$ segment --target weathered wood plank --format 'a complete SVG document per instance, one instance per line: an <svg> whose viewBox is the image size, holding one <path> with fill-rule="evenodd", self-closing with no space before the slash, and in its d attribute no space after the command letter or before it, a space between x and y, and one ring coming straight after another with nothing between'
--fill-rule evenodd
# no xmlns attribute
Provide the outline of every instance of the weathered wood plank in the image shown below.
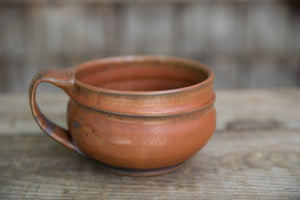
<svg viewBox="0 0 300 200"><path fill-rule="evenodd" d="M253 88L292 87L300 85L299 73L300 49L299 3L292 1L275 2L271 1L227 0L222 1L170 0L165 1L123 0L110 1L102 0L53 1L19 0L10 1L4 0L0 2L0 67L0 93L21 92L27 89L31 79L36 71L47 68L64 68L77 65L85 61L106 56L114 56L122 54L159 54L174 55L198 60L210 66L216 73L215 85L216 89L233 88Z"/></svg>
<svg viewBox="0 0 300 200"><path fill-rule="evenodd" d="M130 5L126 7L125 23L124 30L118 30L123 32L123 39L121 49L121 54L170 54L172 51L172 18L171 20L172 12L172 7L168 5L160 5L162 6L152 5L147 6L139 5Z"/></svg>
<svg viewBox="0 0 300 200"><path fill-rule="evenodd" d="M218 91L216 92L217 98L216 102L217 116L217 130L223 130L232 127L236 127L235 124L243 123L243 127L254 129L267 129L279 128L300 129L300 89L275 89L273 90L248 90ZM40 130L34 121L30 111L27 94L12 94L8 95L0 95L0 135L5 133L16 134L36 133L40 134ZM61 125L66 127L65 117L67 97L63 92L57 89L55 93L43 93L43 84L37 92L42 92L37 95L40 107L49 118Z"/></svg>
<svg viewBox="0 0 300 200"><path fill-rule="evenodd" d="M265 2L255 2L249 6L249 10L248 27L247 31L249 31L248 35L251 38L248 38L250 41L249 45L253 52L254 52L258 55L262 53L268 54L271 53L270 50L276 51L277 53L286 52L290 48L289 45L293 45L282 38L292 34L293 34L293 30L291 27L290 11L288 5L284 6L280 3L272 3L272 4Z"/></svg>
<svg viewBox="0 0 300 200"><path fill-rule="evenodd" d="M117 4L119 3L126 4L138 3L149 4L162 4L183 3L194 3L205 2L208 0L62 0L58 2L57 1L49 0L1 0L0 4L1 3L4 3L8 5L16 5L14 4L21 5L19 4L24 5L30 4L28 5L34 4L51 3L51 4L55 3L59 4L64 3L72 3L70 4L79 3L83 4L94 3ZM263 1L270 2L279 1L277 0L212 0L212 2L223 2L227 3L228 2L232 2L237 3L235 2L247 3L255 1L259 1L259 2Z"/></svg>
<svg viewBox="0 0 300 200"><path fill-rule="evenodd" d="M300 93L298 89L292 90L287 89L281 88L283 89L263 90L244 90L222 91L217 92L217 96L216 107L218 114L217 124L217 128L221 130L225 128L230 124L243 121L246 122L257 122L258 124L263 123L269 124L272 121L277 123L279 127L293 129L300 129L300 103Z"/></svg>
<svg viewBox="0 0 300 200"><path fill-rule="evenodd" d="M116 175L106 171L96 162L72 153L57 144L44 135L0 135L0 199L7 199L200 199L300 199L300 134L299 130L293 131L285 129L270 131L247 131L243 132L235 131L224 131L216 133L204 149L199 152L175 172L157 177L143 177L135 178Z"/></svg>
<svg viewBox="0 0 300 200"><path fill-rule="evenodd" d="M216 104L218 115L218 129L206 147L189 160L179 169L173 173L155 177L135 178L116 175L106 171L96 162L72 153L62 147L47 137L41 134L30 113L26 94L0 95L0 199L200 199L300 199L300 104L300 89L281 89L272 91L262 90L218 91ZM51 119L61 124L65 123L65 113L67 97L62 91L57 94L43 93L38 96L40 106Z"/></svg>
<svg viewBox="0 0 300 200"><path fill-rule="evenodd" d="M24 77L22 76L22 72L24 72L24 68L18 68L14 67L22 65L22 61L20 58L24 56L22 55L26 48L25 43L25 39L24 31L25 20L21 17L24 16L24 11L21 7L15 8L2 9L0 8L0 68L0 92L8 90L13 91L17 90L19 83L25 81ZM19 80L17 81L11 81L13 80Z"/></svg>

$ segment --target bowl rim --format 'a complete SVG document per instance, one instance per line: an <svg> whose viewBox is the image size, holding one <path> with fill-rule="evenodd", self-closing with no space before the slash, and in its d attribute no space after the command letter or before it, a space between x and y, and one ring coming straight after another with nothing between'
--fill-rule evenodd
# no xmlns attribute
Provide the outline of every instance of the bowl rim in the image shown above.
<svg viewBox="0 0 300 200"><path fill-rule="evenodd" d="M213 83L214 73L212 69L205 65L200 62L193 60L180 58L171 56L157 55L127 55L125 56L120 56L97 59L85 62L75 67L73 74L73 80L75 84L94 92L100 93L122 95L153 95L172 94L201 88ZM83 82L77 79L76 75L80 69L90 66L98 65L108 63L114 63L137 62L148 62L153 61L164 63L172 62L174 63L178 63L183 65L187 65L194 68L200 69L206 72L208 76L205 80L188 86L171 89L163 90L145 91L123 90L110 89L101 87L94 86Z"/></svg>

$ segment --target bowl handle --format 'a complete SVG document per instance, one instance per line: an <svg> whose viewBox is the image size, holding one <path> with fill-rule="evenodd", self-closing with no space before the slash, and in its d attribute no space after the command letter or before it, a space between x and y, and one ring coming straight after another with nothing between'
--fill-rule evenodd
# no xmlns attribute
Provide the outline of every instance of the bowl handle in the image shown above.
<svg viewBox="0 0 300 200"><path fill-rule="evenodd" d="M44 115L40 110L36 102L36 89L38 85L42 82L47 82L52 84L64 90L69 96L72 94L73 86L73 70L45 70L37 73L32 80L29 90L29 99L31 110L35 120L40 127L44 132L47 135L65 147L74 152L81 153L77 146L75 146L71 135L69 131L55 124L48 119Z"/></svg>

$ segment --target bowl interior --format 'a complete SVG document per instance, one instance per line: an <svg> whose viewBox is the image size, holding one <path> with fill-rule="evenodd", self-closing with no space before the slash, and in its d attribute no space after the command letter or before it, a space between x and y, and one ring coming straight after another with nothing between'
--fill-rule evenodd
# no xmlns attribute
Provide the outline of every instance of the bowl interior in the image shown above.
<svg viewBox="0 0 300 200"><path fill-rule="evenodd" d="M209 75L207 71L199 65L176 61L147 60L137 61L133 60L101 62L101 60L99 61L90 62L81 66L76 70L75 77L78 81L91 86L108 89L128 91L148 91L167 90L180 88L190 86L201 82L208 78Z"/></svg>

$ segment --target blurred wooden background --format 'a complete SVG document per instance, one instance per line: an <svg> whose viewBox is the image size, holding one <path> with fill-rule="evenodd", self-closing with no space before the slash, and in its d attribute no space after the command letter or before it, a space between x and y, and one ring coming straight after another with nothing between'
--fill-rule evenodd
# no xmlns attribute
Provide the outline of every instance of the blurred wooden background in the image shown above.
<svg viewBox="0 0 300 200"><path fill-rule="evenodd" d="M215 89L237 88L250 88L293 87L300 86L300 3L295 1L241 0L213 0L209 1L183 0L156 0L152 1L140 0L131 1L127 0L78 0L74 1L68 0L0 0L0 93L17 92L27 92L30 80L38 70L49 68L65 68L74 66L88 60L110 56L133 54L163 54L195 59L208 65L215 70L216 76Z"/></svg>

